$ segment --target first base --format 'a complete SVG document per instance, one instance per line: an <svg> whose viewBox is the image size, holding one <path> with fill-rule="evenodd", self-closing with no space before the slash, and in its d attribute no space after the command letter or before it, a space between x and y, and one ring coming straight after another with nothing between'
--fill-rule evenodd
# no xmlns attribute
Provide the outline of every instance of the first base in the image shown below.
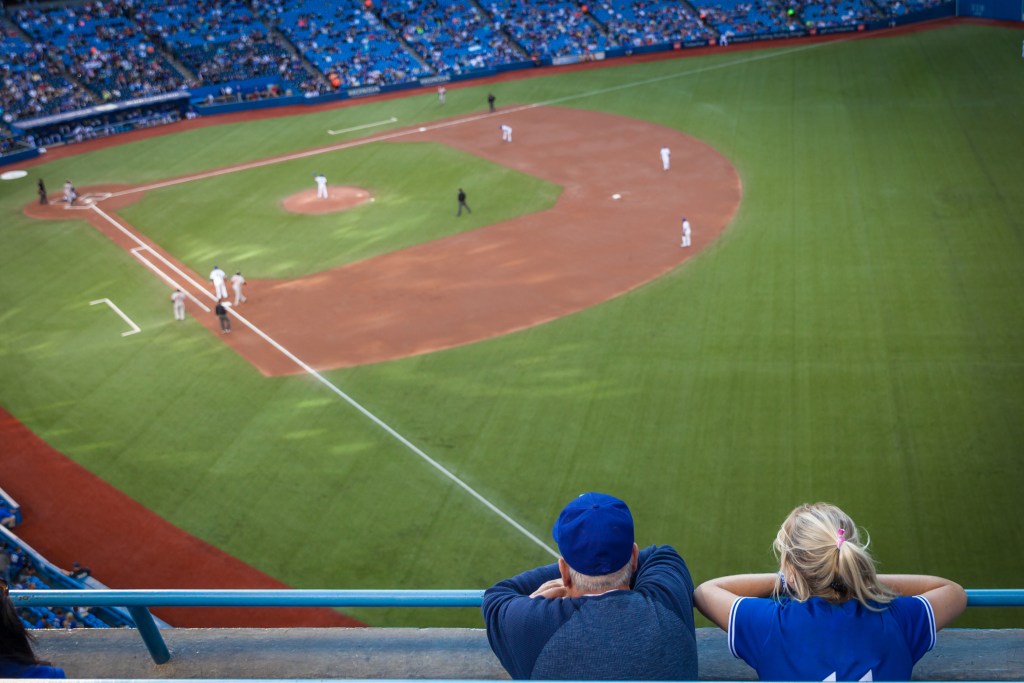
<svg viewBox="0 0 1024 683"><path fill-rule="evenodd" d="M612 195L612 199L617 200L621 199L621 194L620 194L617 193Z"/></svg>
<svg viewBox="0 0 1024 683"><path fill-rule="evenodd" d="M427 130L427 128L425 127L420 127L419 130L419 132L426 132Z"/></svg>

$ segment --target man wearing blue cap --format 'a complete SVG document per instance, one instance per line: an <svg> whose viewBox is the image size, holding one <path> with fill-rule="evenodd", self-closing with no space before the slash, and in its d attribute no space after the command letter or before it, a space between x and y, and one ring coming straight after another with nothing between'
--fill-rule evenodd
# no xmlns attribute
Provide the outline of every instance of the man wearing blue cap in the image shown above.
<svg viewBox="0 0 1024 683"><path fill-rule="evenodd" d="M693 583L685 562L671 546L651 546L640 552L635 542L632 515L623 500L605 494L588 492L571 501L560 514L552 530L561 555L557 563L533 569L496 584L485 592L482 607L490 645L506 670L515 679L566 680L684 680L697 678L697 660L692 601Z"/></svg>

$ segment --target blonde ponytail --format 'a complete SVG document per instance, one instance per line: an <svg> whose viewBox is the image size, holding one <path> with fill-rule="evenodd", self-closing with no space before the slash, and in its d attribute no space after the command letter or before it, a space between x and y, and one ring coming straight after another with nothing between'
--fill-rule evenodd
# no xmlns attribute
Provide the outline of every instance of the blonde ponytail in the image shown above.
<svg viewBox="0 0 1024 683"><path fill-rule="evenodd" d="M835 605L854 598L870 609L879 610L897 594L878 581L874 562L867 550L869 540L861 543L858 530L852 519L837 507L826 503L804 504L792 511L780 529L773 545L779 560L785 586L791 598L803 602L812 597L820 597Z"/></svg>

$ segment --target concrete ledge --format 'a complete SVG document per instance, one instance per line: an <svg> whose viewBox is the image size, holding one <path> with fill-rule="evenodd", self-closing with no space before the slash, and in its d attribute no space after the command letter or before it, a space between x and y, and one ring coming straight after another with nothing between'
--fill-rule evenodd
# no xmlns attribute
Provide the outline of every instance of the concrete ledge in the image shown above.
<svg viewBox="0 0 1024 683"><path fill-rule="evenodd" d="M171 662L155 666L136 630L93 629L37 631L37 653L65 670L70 678L396 678L507 679L507 675L492 654L482 629L337 629L169 629L162 632L172 654ZM915 680L1024 680L1024 629L991 630L948 630L940 632L937 647L915 667ZM728 653L725 633L715 628L697 629L701 680L755 680L754 671Z"/></svg>

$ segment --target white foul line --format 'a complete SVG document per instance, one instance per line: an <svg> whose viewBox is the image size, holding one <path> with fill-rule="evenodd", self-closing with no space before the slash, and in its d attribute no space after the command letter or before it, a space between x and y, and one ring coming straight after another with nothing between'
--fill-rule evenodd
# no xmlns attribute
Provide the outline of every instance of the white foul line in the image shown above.
<svg viewBox="0 0 1024 683"><path fill-rule="evenodd" d="M395 117L392 117L386 120L366 124L339 130L327 130L327 134L332 136L341 134L365 129L397 122L399 118Z"/></svg>
<svg viewBox="0 0 1024 683"><path fill-rule="evenodd" d="M480 494L462 480L415 445L327 379L241 315L233 308L228 308L229 313L311 376L349 404L418 456L536 544L554 557L560 557L558 553Z"/></svg>
<svg viewBox="0 0 1024 683"><path fill-rule="evenodd" d="M480 494L445 467L439 463L304 362L237 312L234 308L228 308L228 313L234 317L303 370L349 404L422 459L514 528L554 557L560 556L540 539ZM131 251L135 257L144 262L153 270L159 272L158 268L136 252L147 250L167 266L175 271L191 284L212 299L217 299L201 285L174 265L159 253L141 241L136 235L119 223L97 206L93 205L92 208L107 221L140 246ZM160 273L165 280L173 282L166 274Z"/></svg>
<svg viewBox="0 0 1024 683"><path fill-rule="evenodd" d="M178 283L147 259L139 254L140 251L148 250L152 253L157 253L148 247L137 247L131 250L131 254L134 256L160 277L176 289L181 290L184 294L201 308L204 312L209 313L211 309L198 299L190 292L183 289Z"/></svg>
<svg viewBox="0 0 1024 683"><path fill-rule="evenodd" d="M131 331L123 332L121 336L123 337L138 333L142 330L126 315L108 298L104 298L97 300L91 301L89 305L95 305L105 303L127 323L132 329Z"/></svg>

